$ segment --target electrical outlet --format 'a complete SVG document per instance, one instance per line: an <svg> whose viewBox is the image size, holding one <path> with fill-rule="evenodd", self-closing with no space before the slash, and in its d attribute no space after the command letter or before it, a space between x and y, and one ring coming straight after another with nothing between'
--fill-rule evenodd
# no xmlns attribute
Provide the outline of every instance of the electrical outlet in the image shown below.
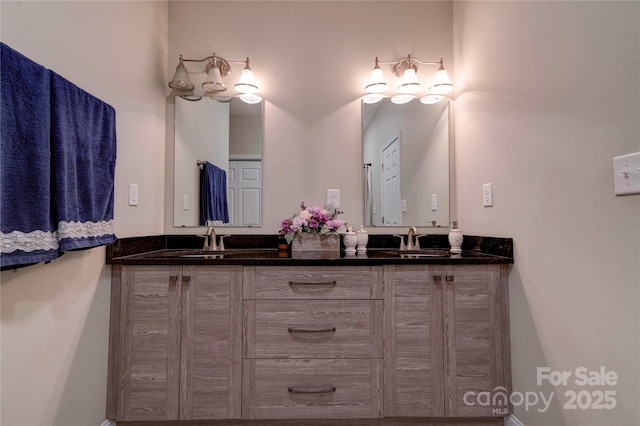
<svg viewBox="0 0 640 426"><path fill-rule="evenodd" d="M493 205L493 188L492 183L488 183L483 185L483 206L486 207L492 207Z"/></svg>
<svg viewBox="0 0 640 426"><path fill-rule="evenodd" d="M136 184L130 184L129 187L129 203L127 203L131 206L137 206L138 204L138 185Z"/></svg>
<svg viewBox="0 0 640 426"><path fill-rule="evenodd" d="M339 208L340 198L340 190L338 189L328 189L327 192L327 204L332 204L335 208Z"/></svg>
<svg viewBox="0 0 640 426"><path fill-rule="evenodd" d="M184 211L188 211L189 209L189 195L187 194L183 194L183 209Z"/></svg>
<svg viewBox="0 0 640 426"><path fill-rule="evenodd" d="M433 211L437 211L437 194L431 194L431 210Z"/></svg>
<svg viewBox="0 0 640 426"><path fill-rule="evenodd" d="M403 213L407 213L408 211L408 207L407 200L401 200L401 212Z"/></svg>

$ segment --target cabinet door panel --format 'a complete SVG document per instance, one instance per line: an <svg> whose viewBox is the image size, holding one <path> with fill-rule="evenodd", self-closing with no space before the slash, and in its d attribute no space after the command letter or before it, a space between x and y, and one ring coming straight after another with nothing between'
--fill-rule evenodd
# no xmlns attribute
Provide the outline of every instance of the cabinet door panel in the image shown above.
<svg viewBox="0 0 640 426"><path fill-rule="evenodd" d="M496 387L505 385L498 381L496 357L496 348L502 337L498 335L492 324L496 319L500 320L499 308L490 302L491 295L498 291L490 279L489 268L499 268L496 266L480 265L476 266L459 266L446 268L445 275L454 277L452 281L445 281L444 304L445 318L445 344L449 355L445 360L448 372L447 381L448 397L446 412L447 416L488 416L505 413L501 411L492 411L496 407L465 403L465 395L469 393L467 400L475 401L478 392L487 392L491 394Z"/></svg>
<svg viewBox="0 0 640 426"><path fill-rule="evenodd" d="M235 418L240 416L239 394L240 390L240 358L239 350L240 338L239 333L232 333L232 321L240 322L239 309L230 312L231 303L238 304L241 286L239 267L186 267L182 275L189 278L183 286L182 349L181 357L182 371L180 409L182 419L202 419Z"/></svg>
<svg viewBox="0 0 640 426"><path fill-rule="evenodd" d="M123 268L123 289L121 303L121 319L120 324L121 350L119 358L119 386L118 418L128 420L172 420L178 418L178 403L177 394L179 383L179 339L176 318L180 313L180 299L177 287L177 272L169 267L157 267L137 266Z"/></svg>
<svg viewBox="0 0 640 426"><path fill-rule="evenodd" d="M441 287L439 283L434 277L439 277L441 273L439 265L409 265L400 267L386 267L384 272L386 305L385 316L392 321L387 327L385 358L385 392L386 398L385 415L405 417L440 416L444 414L442 379L443 381L442 350Z"/></svg>

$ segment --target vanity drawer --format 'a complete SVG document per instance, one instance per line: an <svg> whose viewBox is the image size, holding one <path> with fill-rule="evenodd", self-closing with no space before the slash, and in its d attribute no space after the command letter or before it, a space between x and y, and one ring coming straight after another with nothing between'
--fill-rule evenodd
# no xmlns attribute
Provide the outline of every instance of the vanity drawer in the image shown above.
<svg viewBox="0 0 640 426"><path fill-rule="evenodd" d="M357 299L382 298L382 284L381 274L378 268L364 267L350 267L346 266L334 267L321 266L313 267L245 267L243 271L243 299Z"/></svg>
<svg viewBox="0 0 640 426"><path fill-rule="evenodd" d="M382 359L376 359L336 359L328 360L312 359L249 359L243 361L243 418L331 418L382 417Z"/></svg>
<svg viewBox="0 0 640 426"><path fill-rule="evenodd" d="M244 352L246 358L359 358L382 357L383 304L382 300L248 300L244 302L244 326L246 338Z"/></svg>

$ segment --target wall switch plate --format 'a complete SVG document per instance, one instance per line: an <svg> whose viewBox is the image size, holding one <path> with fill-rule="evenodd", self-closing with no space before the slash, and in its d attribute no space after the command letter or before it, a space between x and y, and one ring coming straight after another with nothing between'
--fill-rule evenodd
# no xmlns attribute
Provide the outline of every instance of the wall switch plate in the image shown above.
<svg viewBox="0 0 640 426"><path fill-rule="evenodd" d="M188 211L189 209L189 195L187 194L183 194L183 209L184 211Z"/></svg>
<svg viewBox="0 0 640 426"><path fill-rule="evenodd" d="M131 206L137 206L138 204L138 185L136 184L130 184L129 187L129 203L127 203Z"/></svg>
<svg viewBox="0 0 640 426"><path fill-rule="evenodd" d="M615 196L623 195L640 194L640 152L616 157L613 159L614 171L614 184Z"/></svg>
<svg viewBox="0 0 640 426"><path fill-rule="evenodd" d="M407 200L405 199L403 200L401 200L401 212L403 213L407 213L408 209L408 207Z"/></svg>
<svg viewBox="0 0 640 426"><path fill-rule="evenodd" d="M328 189L327 192L327 204L332 204L335 208L339 208L340 198L340 190L338 189Z"/></svg>
<svg viewBox="0 0 640 426"><path fill-rule="evenodd" d="M433 211L437 211L437 194L431 194L431 210Z"/></svg>
<svg viewBox="0 0 640 426"><path fill-rule="evenodd" d="M492 183L488 183L483 185L483 206L486 207L492 207L493 205L493 188Z"/></svg>

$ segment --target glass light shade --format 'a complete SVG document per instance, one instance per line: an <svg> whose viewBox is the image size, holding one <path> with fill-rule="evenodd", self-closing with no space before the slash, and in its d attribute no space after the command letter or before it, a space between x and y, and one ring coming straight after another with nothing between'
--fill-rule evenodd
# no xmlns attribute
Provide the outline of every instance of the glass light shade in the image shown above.
<svg viewBox="0 0 640 426"><path fill-rule="evenodd" d="M189 77L187 69L184 65L178 65L174 76L172 80L168 84L170 88L180 90L193 90L194 86Z"/></svg>
<svg viewBox="0 0 640 426"><path fill-rule="evenodd" d="M399 93L407 94L410 93L414 93L420 90L420 84L417 78L416 74L416 70L412 68L407 68L404 72L401 82L397 89Z"/></svg>
<svg viewBox="0 0 640 426"><path fill-rule="evenodd" d="M365 87L365 91L368 93L375 93L384 91L389 87L384 77L382 70L379 68L373 68L372 72L369 80Z"/></svg>
<svg viewBox="0 0 640 426"><path fill-rule="evenodd" d="M413 95L407 94L399 94L392 97L391 96L391 101L395 104L404 104L409 102L415 98Z"/></svg>
<svg viewBox="0 0 640 426"><path fill-rule="evenodd" d="M420 97L420 102L424 104L434 104L438 102L444 98L444 96L438 95L427 95L421 98Z"/></svg>
<svg viewBox="0 0 640 426"><path fill-rule="evenodd" d="M222 79L221 73L219 68L215 66L211 66L208 73L206 80L202 83L202 87L205 91L210 92L218 92L225 91L227 88Z"/></svg>
<svg viewBox="0 0 640 426"><path fill-rule="evenodd" d="M433 82L432 86L428 89L431 94L439 94L437 95L448 93L453 90L453 86L449 78L446 70L441 67L436 73Z"/></svg>
<svg viewBox="0 0 640 426"><path fill-rule="evenodd" d="M239 97L243 102L250 104L255 104L260 103L263 99L263 98L253 93L246 93L239 95Z"/></svg>
<svg viewBox="0 0 640 426"><path fill-rule="evenodd" d="M382 100L385 96L380 94L369 94L362 97L363 102L367 104L371 104L376 103Z"/></svg>
<svg viewBox="0 0 640 426"><path fill-rule="evenodd" d="M244 68L242 72L241 76L238 82L234 86L236 90L242 93L255 93L258 91L258 87L254 79L252 70L248 68Z"/></svg>

